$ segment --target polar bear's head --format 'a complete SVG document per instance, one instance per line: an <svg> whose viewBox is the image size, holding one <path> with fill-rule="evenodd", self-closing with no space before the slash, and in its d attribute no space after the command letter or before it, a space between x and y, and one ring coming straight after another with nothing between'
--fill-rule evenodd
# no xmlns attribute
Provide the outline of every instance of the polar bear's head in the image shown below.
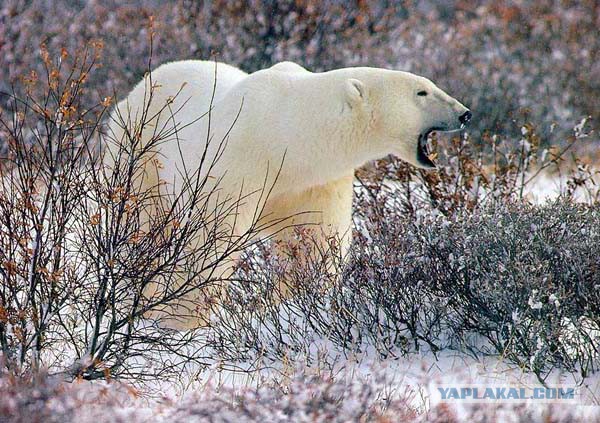
<svg viewBox="0 0 600 423"><path fill-rule="evenodd" d="M471 113L469 109L443 91L428 79L407 72L380 70L374 71L366 71L357 78L349 78L346 82L346 95L353 111L362 115L369 120L369 142L378 144L377 149L387 153L391 153L418 167L425 168L435 168L434 164L430 157L427 145L428 135L434 131L455 131L463 128L471 119Z"/></svg>

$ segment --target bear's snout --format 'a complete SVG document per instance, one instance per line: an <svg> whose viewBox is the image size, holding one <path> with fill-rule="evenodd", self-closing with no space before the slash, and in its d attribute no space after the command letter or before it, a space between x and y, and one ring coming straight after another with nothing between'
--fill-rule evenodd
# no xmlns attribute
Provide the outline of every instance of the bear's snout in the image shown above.
<svg viewBox="0 0 600 423"><path fill-rule="evenodd" d="M468 110L459 116L459 120L462 125L465 125L469 123L472 117L472 114L470 110Z"/></svg>

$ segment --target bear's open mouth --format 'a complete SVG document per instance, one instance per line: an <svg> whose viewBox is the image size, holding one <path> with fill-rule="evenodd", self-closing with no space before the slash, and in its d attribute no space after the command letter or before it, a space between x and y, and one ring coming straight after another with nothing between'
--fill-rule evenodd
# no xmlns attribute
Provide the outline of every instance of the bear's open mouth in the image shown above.
<svg viewBox="0 0 600 423"><path fill-rule="evenodd" d="M417 160L419 164L426 168L435 168L436 164L430 159L431 153L429 150L428 143L428 138L431 133L438 130L440 130L443 128L433 127L420 134L418 139L417 156Z"/></svg>

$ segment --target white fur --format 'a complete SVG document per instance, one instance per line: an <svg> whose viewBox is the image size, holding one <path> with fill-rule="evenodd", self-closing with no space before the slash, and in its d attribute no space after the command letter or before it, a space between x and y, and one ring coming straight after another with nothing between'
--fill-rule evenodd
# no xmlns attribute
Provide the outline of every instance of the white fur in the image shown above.
<svg viewBox="0 0 600 423"><path fill-rule="evenodd" d="M154 122L154 129L173 127L173 120L183 126L208 113L216 77L216 86L210 118L210 141L207 157L209 161L217 154L219 141L227 136L227 145L212 171L215 180L222 177L220 188L229 195L238 196L243 183L245 194L260 189L267 178L268 186L281 166L281 171L266 206L266 212L272 217L283 217L303 211L317 211L312 217L296 218L296 222L315 222L324 224L343 235L344 249L348 246L352 201L352 186L354 170L366 162L392 153L409 162L418 165L416 152L419 135L431 127L453 129L459 126L458 117L468 109L426 79L409 73L373 68L348 68L313 74L295 63L284 62L249 75L229 65L207 61L180 61L162 65L150 74L155 88L149 115L153 115L171 98L177 95L169 109L173 111L179 110L173 119L164 111ZM164 167L160 171L160 178L178 187L181 183L179 172L183 169L182 150L187 169L197 169L208 138L208 115L177 132L178 139L163 143L159 149L160 159ZM148 76L118 106L120 113L134 121L138 120L149 90ZM250 224L258 199L254 202L249 200L239 212L235 230L241 232ZM113 129L118 136L123 132L114 124ZM423 97L416 94L425 89L429 95ZM151 131L147 131L143 138L149 138Z"/></svg>

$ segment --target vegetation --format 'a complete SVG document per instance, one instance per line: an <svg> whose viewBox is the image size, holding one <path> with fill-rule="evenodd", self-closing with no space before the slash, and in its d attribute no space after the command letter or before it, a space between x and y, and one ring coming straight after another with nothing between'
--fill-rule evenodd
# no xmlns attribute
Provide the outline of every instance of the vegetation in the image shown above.
<svg viewBox="0 0 600 423"><path fill-rule="evenodd" d="M118 420L119 415L141 420L157 412L168 421L294 420L298 421L392 419L411 421L501 420L503 406L465 408L462 415L448 405L416 407L414 391L383 395L395 385L381 368L368 381L330 371L342 360L364 353L387 359L451 350L474 357L495 356L545 381L554 370L573 372L581 380L596 376L600 362L600 218L595 124L600 116L599 3L546 0L539 2L485 1L476 6L462 2L326 2L296 1L206 2L141 0L135 3L7 0L0 7L0 135L0 421ZM254 235L271 222L256 221L248 233L234 236L222 218L233 213L240 198L221 199L215 208L215 191L206 192L197 169L189 172L183 193L142 189L143 169L153 158L152 147L173 135L161 133L144 149L137 144L144 124L131 128L129 116L110 116L110 109L142 76L159 63L184 58L219 59L251 72L281 60L296 60L315 72L343 66L365 65L403 69L427 76L475 110L474 126L460 135L431 137L440 167L434 172L419 171L391 157L370 164L356 173L353 244L348 257L340 257L334 237L324 252L307 248L317 227L296 228L297 237L276 256L268 239L255 244ZM192 290L224 283L215 270L235 252L245 252L220 304L211 304L214 314L208 328L182 333L160 328L160 320L175 317L168 311ZM258 367L274 367L276 375L242 391L205 384L185 401L164 400L163 407L148 409L139 400L161 381L189 387L212 366L254 374ZM576 409L550 406L536 410L506 404L517 420L573 421L584 418ZM560 197L541 205L534 199L545 177L560 184ZM111 118L125 128L125 137L119 140L105 128ZM284 302L277 288L282 277L291 282ZM201 246L192 242L200 234L210 234ZM152 311L162 313L158 320L147 318Z"/></svg>

